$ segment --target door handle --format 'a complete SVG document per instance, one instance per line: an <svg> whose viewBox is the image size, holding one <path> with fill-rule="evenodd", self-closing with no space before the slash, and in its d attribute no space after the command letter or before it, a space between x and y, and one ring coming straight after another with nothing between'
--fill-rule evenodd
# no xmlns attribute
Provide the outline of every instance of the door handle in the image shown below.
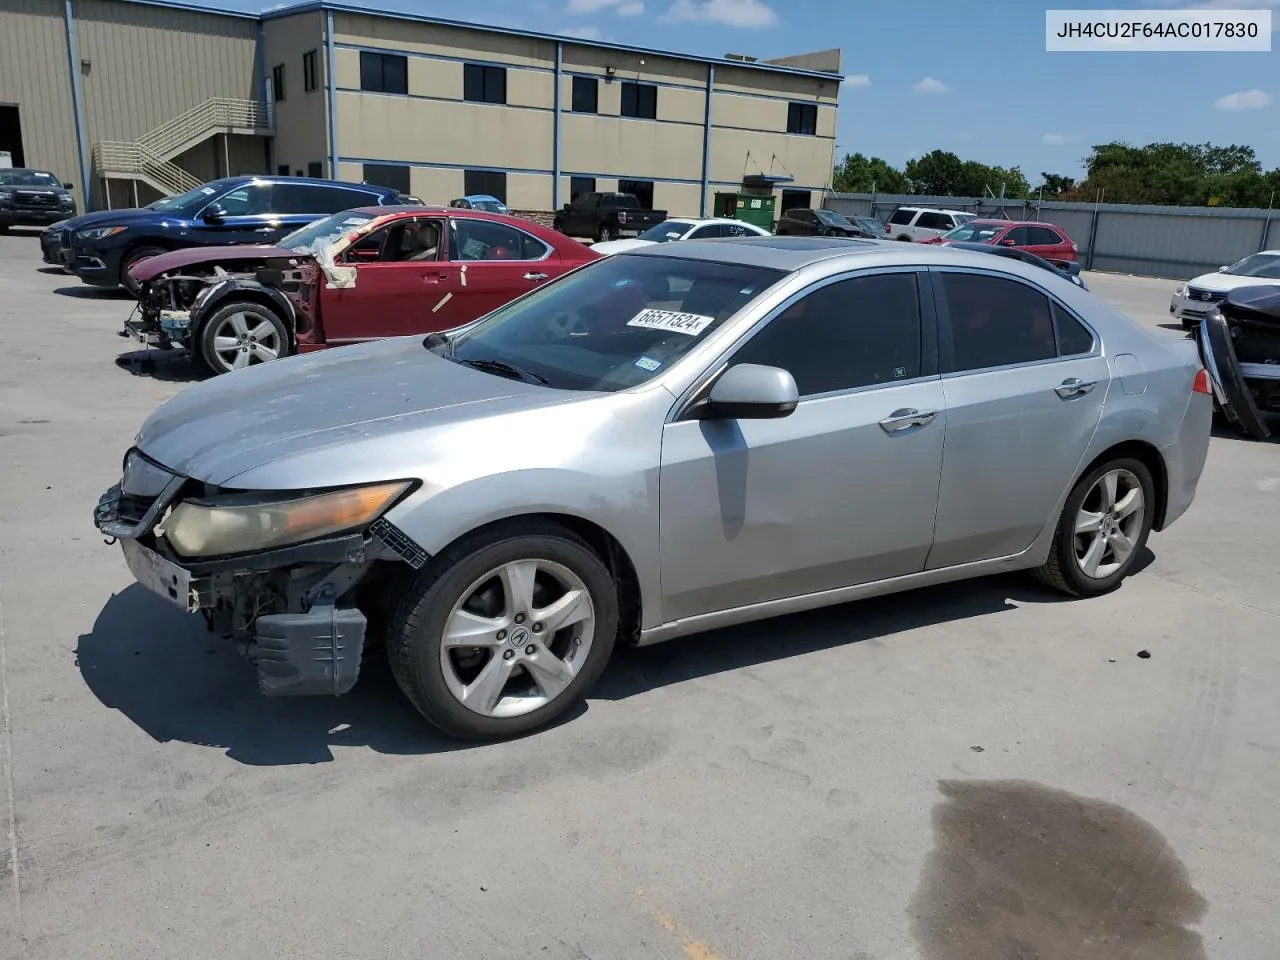
<svg viewBox="0 0 1280 960"><path fill-rule="evenodd" d="M1054 389L1061 398L1068 399L1086 394L1093 389L1098 381L1084 381L1078 378L1073 377L1065 380Z"/></svg>
<svg viewBox="0 0 1280 960"><path fill-rule="evenodd" d="M528 272L522 277L527 281L540 281L548 278L548 274L537 272Z"/></svg>
<svg viewBox="0 0 1280 960"><path fill-rule="evenodd" d="M446 278L444 274L428 274L421 274L422 281L426 283L437 283L442 281Z"/></svg>
<svg viewBox="0 0 1280 960"><path fill-rule="evenodd" d="M911 427L928 425L936 416L936 411L922 411L911 408L904 408L895 411L888 417L878 422L886 433L894 433Z"/></svg>

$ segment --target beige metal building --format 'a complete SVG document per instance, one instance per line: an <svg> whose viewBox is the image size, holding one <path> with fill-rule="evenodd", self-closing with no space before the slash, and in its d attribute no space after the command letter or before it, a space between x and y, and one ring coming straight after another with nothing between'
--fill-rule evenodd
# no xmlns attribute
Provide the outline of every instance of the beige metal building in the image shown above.
<svg viewBox="0 0 1280 960"><path fill-rule="evenodd" d="M765 63L742 57L708 58L397 14L376 13L345 2L314 2L257 15L215 12L168 0L0 0L0 150L89 188L88 206L131 205L228 173L270 172L380 182L436 203L471 193L493 193L518 210L551 211L581 191L623 189L678 216L710 212L715 191L775 192L780 208L816 204L831 178L841 63L838 49Z"/></svg>

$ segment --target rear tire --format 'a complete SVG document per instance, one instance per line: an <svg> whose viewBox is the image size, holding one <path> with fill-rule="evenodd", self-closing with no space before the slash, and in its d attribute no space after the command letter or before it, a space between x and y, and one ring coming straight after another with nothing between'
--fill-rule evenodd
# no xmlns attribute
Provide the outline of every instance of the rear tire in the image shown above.
<svg viewBox="0 0 1280 960"><path fill-rule="evenodd" d="M1123 456L1098 464L1079 480L1067 498L1057 525L1047 562L1032 572L1044 584L1072 596L1081 597L1095 596L1114 590L1130 572L1147 542L1155 509L1154 484L1150 471L1143 462Z"/></svg>
<svg viewBox="0 0 1280 960"><path fill-rule="evenodd" d="M165 249L154 246L143 246L130 251L123 259L120 270L120 283L132 296L137 297L141 287L130 278L129 271L132 266L147 258L165 253Z"/></svg>
<svg viewBox="0 0 1280 960"><path fill-rule="evenodd" d="M288 356L292 350L286 325L274 311L256 302L232 301L222 305L201 325L192 342L194 360L207 372L218 375Z"/></svg>
<svg viewBox="0 0 1280 960"><path fill-rule="evenodd" d="M619 628L617 589L609 569L585 542L558 524L540 519L502 524L467 537L440 553L407 585L392 616L387 637L388 661L399 686L422 715L446 734L468 740L498 740L518 736L545 726L579 703L606 667ZM465 641L446 643L447 633ZM572 590L576 598L565 603Z"/></svg>
<svg viewBox="0 0 1280 960"><path fill-rule="evenodd" d="M897 236L896 240L899 242L912 242L912 238L908 235L903 235Z"/></svg>
<svg viewBox="0 0 1280 960"><path fill-rule="evenodd" d="M601 224L597 231L596 238L597 242L608 242L616 239L614 232L608 224Z"/></svg>

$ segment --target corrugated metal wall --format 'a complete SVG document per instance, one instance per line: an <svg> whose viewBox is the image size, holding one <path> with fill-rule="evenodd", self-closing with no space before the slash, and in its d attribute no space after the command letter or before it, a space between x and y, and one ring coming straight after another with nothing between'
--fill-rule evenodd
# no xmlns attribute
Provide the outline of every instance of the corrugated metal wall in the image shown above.
<svg viewBox="0 0 1280 960"><path fill-rule="evenodd" d="M1185 280L1233 262L1261 249L1280 249L1280 210L1209 208L1047 202L997 201L990 198L926 197L905 195L829 194L823 206L847 215L888 217L898 206L924 206L975 211L987 216L1000 208L1009 219L1041 220L1061 226L1079 246L1082 262L1090 269Z"/></svg>
<svg viewBox="0 0 1280 960"><path fill-rule="evenodd" d="M133 140L166 121L212 97L255 99L258 70L256 58L257 23L249 19L101 0L75 0L75 14L80 58L91 63L82 80L89 139L92 144L102 140Z"/></svg>
<svg viewBox="0 0 1280 960"><path fill-rule="evenodd" d="M58 0L0 0L0 104L18 106L26 165L50 170L63 179L75 183L78 203L83 204L83 199L65 30L64 4Z"/></svg>

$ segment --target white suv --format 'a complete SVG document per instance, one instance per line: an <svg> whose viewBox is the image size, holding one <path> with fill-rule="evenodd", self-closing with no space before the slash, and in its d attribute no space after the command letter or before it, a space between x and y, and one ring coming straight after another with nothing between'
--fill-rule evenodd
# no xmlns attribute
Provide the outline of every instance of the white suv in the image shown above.
<svg viewBox="0 0 1280 960"><path fill-rule="evenodd" d="M974 218L974 214L961 211L931 208L907 207L898 207L890 217L886 226L886 238L904 241L922 241L937 237Z"/></svg>

